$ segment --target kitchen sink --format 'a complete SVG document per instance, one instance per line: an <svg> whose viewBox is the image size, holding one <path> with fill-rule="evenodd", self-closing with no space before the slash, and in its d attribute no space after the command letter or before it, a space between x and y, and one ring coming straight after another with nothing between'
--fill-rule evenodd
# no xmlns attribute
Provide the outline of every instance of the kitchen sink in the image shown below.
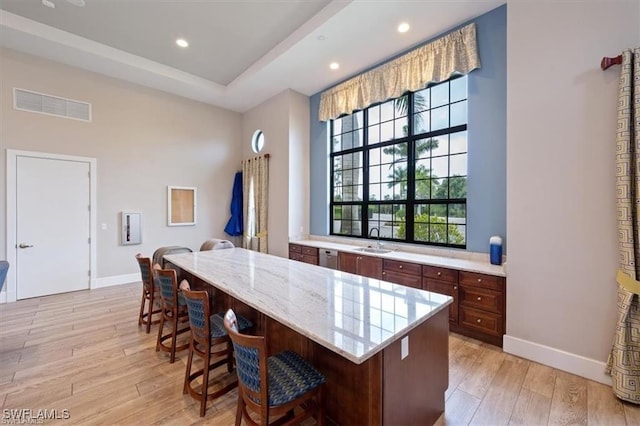
<svg viewBox="0 0 640 426"><path fill-rule="evenodd" d="M360 247L362 248L357 248L353 250L356 251L368 253L371 253L382 254L391 252L393 250L379 248L369 247Z"/></svg>

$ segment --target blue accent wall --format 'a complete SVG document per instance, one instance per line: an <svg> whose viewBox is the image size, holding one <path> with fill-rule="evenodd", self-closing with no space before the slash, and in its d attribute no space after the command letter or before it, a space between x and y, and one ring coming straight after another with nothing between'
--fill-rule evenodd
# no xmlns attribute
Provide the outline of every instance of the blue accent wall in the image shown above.
<svg viewBox="0 0 640 426"><path fill-rule="evenodd" d="M507 6L503 5L459 27L475 22L477 26L477 37L481 68L471 72L468 77L468 145L467 250L475 252L489 252L489 238L493 235L503 236L503 250L506 255L506 57L506 36ZM311 204L310 233L316 235L329 235L328 153L327 123L318 121L320 92L310 98L311 123L310 128L310 198ZM442 34L424 43L440 38ZM399 52L399 56L407 52Z"/></svg>

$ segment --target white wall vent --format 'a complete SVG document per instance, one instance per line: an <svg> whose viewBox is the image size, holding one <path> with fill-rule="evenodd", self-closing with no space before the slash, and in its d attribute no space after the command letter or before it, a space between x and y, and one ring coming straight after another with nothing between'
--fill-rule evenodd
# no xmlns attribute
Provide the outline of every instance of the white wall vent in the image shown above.
<svg viewBox="0 0 640 426"><path fill-rule="evenodd" d="M90 122L91 120L91 104L84 102L39 93L18 88L14 88L14 108L18 110L41 113L51 115Z"/></svg>

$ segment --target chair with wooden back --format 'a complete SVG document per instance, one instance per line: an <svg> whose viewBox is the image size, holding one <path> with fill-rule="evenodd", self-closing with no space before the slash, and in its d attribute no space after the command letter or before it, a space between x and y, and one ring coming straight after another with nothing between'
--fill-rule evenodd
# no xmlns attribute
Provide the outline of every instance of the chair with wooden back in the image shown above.
<svg viewBox="0 0 640 426"><path fill-rule="evenodd" d="M228 310L224 318L224 326L233 343L239 384L238 391L238 401L235 425L239 426L243 418L251 425L268 425L273 424L284 425L297 424L314 415L319 426L324 425L324 407L323 400L326 378L308 362L295 352L286 351L267 357L267 346L265 337L244 335L238 329L236 316L232 310ZM259 423L255 422L250 415L249 410L259 415ZM272 424L268 419L273 416L279 416Z"/></svg>
<svg viewBox="0 0 640 426"><path fill-rule="evenodd" d="M226 385L224 380L217 380L219 387L210 392L209 375L210 371L222 366L226 365L228 374L234 371L232 345L223 323L223 314L210 314L210 298L206 291L196 291L182 290L187 305L191 334L191 338L183 388L183 394L189 393L192 397L200 402L200 417L205 415L207 401L212 400L226 393L236 387L238 382L235 378L226 377ZM252 328L253 324L245 318L238 316L238 323L241 330ZM192 372L193 358L195 354L203 360L203 368ZM212 364L211 359L219 359ZM202 378L201 385L197 382Z"/></svg>
<svg viewBox="0 0 640 426"><path fill-rule="evenodd" d="M159 290L155 284L154 275L150 258L137 253L136 258L139 265L143 287L142 292L141 304L138 321L138 325L144 324L146 327L146 334L150 333L151 324L152 325L160 322L160 318L154 320L153 315L161 313L160 304L161 304ZM155 304L159 308L154 308Z"/></svg>
<svg viewBox="0 0 640 426"><path fill-rule="evenodd" d="M164 351L170 353L170 363L174 363L176 352L189 348L189 342L176 347L178 335L189 331L188 312L185 299L182 294L178 291L177 276L176 271L172 269L162 270L156 270L157 282L159 286L162 303L162 310L156 346L156 351ZM169 325L169 331L165 333L165 325ZM182 324L182 328L177 327Z"/></svg>

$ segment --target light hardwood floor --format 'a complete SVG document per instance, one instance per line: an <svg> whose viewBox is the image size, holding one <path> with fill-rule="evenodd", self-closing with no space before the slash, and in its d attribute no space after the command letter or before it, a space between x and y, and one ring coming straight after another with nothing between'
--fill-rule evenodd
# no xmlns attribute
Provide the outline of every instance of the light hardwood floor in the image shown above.
<svg viewBox="0 0 640 426"><path fill-rule="evenodd" d="M195 401L181 393L187 353L180 353L174 365L168 363L168 354L155 352L157 324L148 336L137 324L141 287L140 283L36 298L0 306L0 422L4 423L5 409L46 409L69 410L70 419L56 422L68 424L200 424L233 425L235 416L236 391L208 405L206 417L200 419ZM640 407L618 401L612 394L609 387L545 366L504 353L499 348L457 335L450 335L450 377L445 412L438 421L437 425L569 425L640 425Z"/></svg>

